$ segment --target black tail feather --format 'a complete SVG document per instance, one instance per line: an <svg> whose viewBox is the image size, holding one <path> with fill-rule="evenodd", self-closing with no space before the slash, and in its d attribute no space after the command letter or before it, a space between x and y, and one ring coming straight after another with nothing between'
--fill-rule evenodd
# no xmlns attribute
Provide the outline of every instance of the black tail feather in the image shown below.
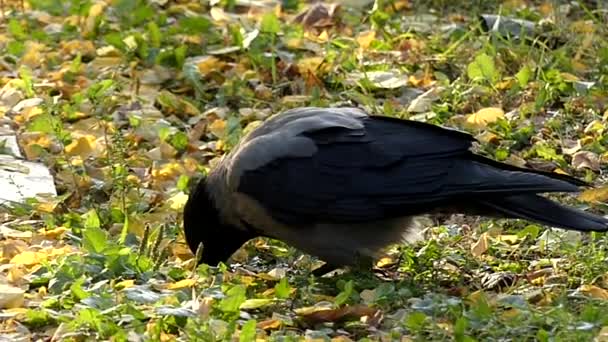
<svg viewBox="0 0 608 342"><path fill-rule="evenodd" d="M500 198L495 198L482 202L482 204L509 217L524 219L541 223L550 226L580 231L597 231L599 232L608 231L608 218L582 211L577 209L566 207L541 196L532 194L524 194L520 195L508 196Z"/></svg>

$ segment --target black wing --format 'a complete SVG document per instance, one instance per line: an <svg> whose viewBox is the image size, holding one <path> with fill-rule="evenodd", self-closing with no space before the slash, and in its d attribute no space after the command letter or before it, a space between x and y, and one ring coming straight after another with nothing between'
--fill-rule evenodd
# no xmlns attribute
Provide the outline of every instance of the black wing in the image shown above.
<svg viewBox="0 0 608 342"><path fill-rule="evenodd" d="M260 167L243 172L240 176L238 190L258 200L277 219L289 224L304 224L308 222L326 222L343 223L367 221L425 213L441 206L447 206L468 201L473 196L496 196L557 191L577 191L576 180L563 176L554 177L538 172L507 166L472 154L469 150L474 139L468 134L428 124L385 117L373 116L360 119L363 124L362 128L331 127L300 133L299 138L305 137L313 141L317 148L315 153L307 157L279 157Z"/></svg>

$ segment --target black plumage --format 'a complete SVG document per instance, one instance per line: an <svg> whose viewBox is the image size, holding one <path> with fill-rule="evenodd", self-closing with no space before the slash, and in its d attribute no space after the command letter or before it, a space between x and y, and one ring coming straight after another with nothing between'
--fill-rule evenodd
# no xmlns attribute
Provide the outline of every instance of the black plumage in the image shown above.
<svg viewBox="0 0 608 342"><path fill-rule="evenodd" d="M537 194L552 192L574 192L586 183L569 176L521 168L497 162L475 154L469 150L475 139L467 133L418 122L380 116L370 116L358 108L310 108L292 109L269 119L246 137L199 183L187 202L184 212L184 228L187 241L193 252L202 241L204 248L201 262L212 263L224 261L246 241L257 236L267 236L282 240L335 266L354 264L361 256L369 258L377 257L384 247L401 241L412 231L412 217L435 212L463 213L532 220L551 226L582 231L608 231L608 219L558 204Z"/></svg>

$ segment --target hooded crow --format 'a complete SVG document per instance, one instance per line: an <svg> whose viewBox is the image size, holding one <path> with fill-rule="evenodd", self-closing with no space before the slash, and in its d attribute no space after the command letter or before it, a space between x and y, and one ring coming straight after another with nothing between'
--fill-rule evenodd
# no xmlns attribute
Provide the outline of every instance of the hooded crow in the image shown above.
<svg viewBox="0 0 608 342"><path fill-rule="evenodd" d="M194 253L202 241L203 249L200 262L213 265L226 260L249 239L260 236L281 240L336 267L358 264L362 256L366 261L375 258L389 245L400 242L412 231L413 217L436 212L472 214L485 216L524 219L555 227L581 231L608 231L608 219L558 204L538 194L553 192L574 192L587 183L565 175L516 167L489 159L471 152L470 148L475 139L467 133L424 123L382 116L372 116L358 108L323 108L308 107L288 110L267 120L249 134L202 179L191 193L183 212L185 239Z"/></svg>

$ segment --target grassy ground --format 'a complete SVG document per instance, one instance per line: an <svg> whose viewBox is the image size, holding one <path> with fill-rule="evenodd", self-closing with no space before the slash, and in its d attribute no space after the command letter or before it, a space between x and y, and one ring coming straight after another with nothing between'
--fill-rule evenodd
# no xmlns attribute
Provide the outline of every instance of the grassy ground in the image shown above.
<svg viewBox="0 0 608 342"><path fill-rule="evenodd" d="M2 266L0 278L1 334L9 340L139 340L408 341L413 340L500 341L608 341L608 267L605 235L569 233L524 222L457 217L426 221L426 241L393 248L374 273L348 273L317 279L307 272L314 260L279 242L257 239L234 255L232 265L195 267L180 231L182 207L187 195L190 178L205 170L234 145L242 134L271 114L296 106L349 104L363 106L371 112L429 122L467 130L479 138L478 152L508 163L575 175L600 187L578 198L562 196L559 200L599 213L606 212L607 189L602 188L607 163L608 14L593 1L478 1L457 5L450 1L348 1L337 7L284 0L281 7L272 2L206 1L87 1L33 0L21 2L4 1L0 35L0 119L18 131L26 158L43 162L53 171L59 196L0 208ZM536 23L533 31L502 30L509 23L483 24L482 14L520 18Z"/></svg>

